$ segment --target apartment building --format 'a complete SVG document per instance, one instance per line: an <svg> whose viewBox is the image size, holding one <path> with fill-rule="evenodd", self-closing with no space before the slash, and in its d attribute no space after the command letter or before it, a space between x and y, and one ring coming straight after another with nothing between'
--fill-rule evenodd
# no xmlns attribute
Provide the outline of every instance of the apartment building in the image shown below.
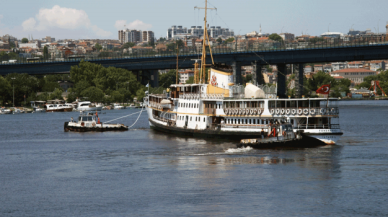
<svg viewBox="0 0 388 217"><path fill-rule="evenodd" d="M152 31L144 31L132 29L125 29L123 30L119 30L118 33L118 38L121 43L126 43L131 42L135 43L142 42L150 42L154 37L154 32Z"/></svg>
<svg viewBox="0 0 388 217"><path fill-rule="evenodd" d="M167 35L166 39L168 40L175 39L181 38L179 39L186 38L195 37L199 38L203 37L204 33L204 29L200 26L191 26L191 28L185 28L187 27L173 25L172 27L167 30ZM233 37L234 35L234 31L230 30L227 28L221 28L221 26L211 26L211 27L207 29L207 30L209 37L216 38L220 37L222 38L226 38Z"/></svg>
<svg viewBox="0 0 388 217"><path fill-rule="evenodd" d="M363 82L365 77L367 76L376 75L376 72L362 68L346 68L348 69L337 70L330 73L331 76L334 77L342 76L343 78L348 79L352 81L352 84L358 84Z"/></svg>

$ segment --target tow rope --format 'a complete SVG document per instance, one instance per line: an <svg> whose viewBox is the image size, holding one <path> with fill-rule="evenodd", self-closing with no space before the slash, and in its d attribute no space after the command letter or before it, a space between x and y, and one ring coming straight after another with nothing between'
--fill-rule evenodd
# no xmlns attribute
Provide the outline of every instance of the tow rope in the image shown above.
<svg viewBox="0 0 388 217"><path fill-rule="evenodd" d="M137 122L139 119L142 113L143 109L144 110L142 107L142 110L138 112L137 112L124 116L117 118L103 123L107 123L120 119L131 116L135 114L139 113L139 115L136 120L132 125L127 128L129 128L133 127Z"/></svg>

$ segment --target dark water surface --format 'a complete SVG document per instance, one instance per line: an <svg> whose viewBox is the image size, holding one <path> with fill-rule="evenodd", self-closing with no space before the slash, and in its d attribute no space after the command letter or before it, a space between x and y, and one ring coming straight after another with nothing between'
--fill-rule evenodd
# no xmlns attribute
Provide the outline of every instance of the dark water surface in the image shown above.
<svg viewBox="0 0 388 217"><path fill-rule="evenodd" d="M298 150L269 150L237 149L233 142L178 137L158 133L149 129L145 112L131 131L124 132L85 133L63 132L63 123L72 117L77 117L79 113L48 113L5 115L0 115L0 216L388 216L388 103L380 102L375 105L341 105L340 110L340 123L344 134L336 146ZM103 122L139 110L107 111L99 116ZM129 126L136 120L137 114L118 121Z"/></svg>

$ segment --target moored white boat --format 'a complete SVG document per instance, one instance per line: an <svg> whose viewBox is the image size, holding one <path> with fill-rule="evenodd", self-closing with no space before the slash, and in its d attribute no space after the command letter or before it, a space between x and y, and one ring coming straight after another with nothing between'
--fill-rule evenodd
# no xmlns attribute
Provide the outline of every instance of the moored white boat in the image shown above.
<svg viewBox="0 0 388 217"><path fill-rule="evenodd" d="M71 112L73 109L73 107L69 105L59 104L48 104L44 105L46 106L46 112Z"/></svg>
<svg viewBox="0 0 388 217"><path fill-rule="evenodd" d="M94 105L89 101L85 101L81 102L78 102L77 105L77 110L80 111L101 111L102 109L102 105L98 104L99 105Z"/></svg>
<svg viewBox="0 0 388 217"><path fill-rule="evenodd" d="M12 110L10 109L4 108L0 108L0 114L12 114Z"/></svg>
<svg viewBox="0 0 388 217"><path fill-rule="evenodd" d="M113 105L114 109L124 109L124 106L119 105L121 104L115 103Z"/></svg>

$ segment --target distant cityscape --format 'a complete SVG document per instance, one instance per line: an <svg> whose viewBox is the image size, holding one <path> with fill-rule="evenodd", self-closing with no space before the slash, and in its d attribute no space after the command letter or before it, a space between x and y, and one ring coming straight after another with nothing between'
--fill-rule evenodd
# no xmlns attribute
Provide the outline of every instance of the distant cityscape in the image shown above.
<svg viewBox="0 0 388 217"><path fill-rule="evenodd" d="M174 25L166 30L166 37L156 38L153 31L149 31L124 28L118 31L118 39L82 39L78 40L68 39L56 39L49 36L39 39L35 39L30 35L23 39L19 39L10 35L3 35L0 39L0 60L2 64L12 63L19 60L10 58L11 55L6 56L5 54L16 53L18 58L27 58L57 60L63 60L71 57L86 56L93 58L99 58L103 52L106 55L112 54L125 56L145 51L149 52L153 51L157 52L171 50L171 44L180 40L185 48L202 49L202 41L204 34L204 28L201 26L191 26L190 28ZM210 45L216 49L221 46L239 51L248 48L256 49L279 45L279 40L271 36L279 36L283 42L287 42L288 49L303 48L308 46L313 43L317 44L321 41L333 43L339 42L343 43L360 40L373 38L377 41L384 42L388 41L388 24L385 33L374 33L369 29L362 31L352 29L346 34L339 32L325 32L318 36L314 36L303 34L296 36L292 33L263 33L260 25L260 32L254 31L242 35L235 35L233 30L219 26L211 26L207 28L208 34L210 38ZM374 61L340 62L326 63L311 63L304 66L304 73L307 78L311 78L313 74L322 71L329 74L336 79L340 79L345 78L351 80L351 88L363 82L364 77L377 74L382 70L386 70L386 64L388 60L376 60ZM266 83L277 83L277 69L275 65L274 66L264 67L262 72ZM180 83L185 83L190 77L194 76L194 70L180 70ZM252 66L242 66L242 76L249 76L253 71ZM162 74L169 70L160 70ZM294 84L290 82L291 87ZM47 51L43 51L45 47Z"/></svg>

